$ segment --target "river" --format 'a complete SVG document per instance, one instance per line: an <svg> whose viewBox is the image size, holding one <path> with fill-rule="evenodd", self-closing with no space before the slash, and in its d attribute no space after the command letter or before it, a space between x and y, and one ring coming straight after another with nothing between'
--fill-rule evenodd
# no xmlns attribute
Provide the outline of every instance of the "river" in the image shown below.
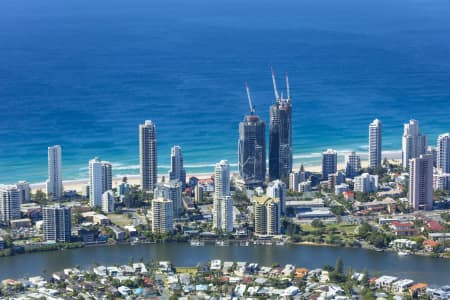
<svg viewBox="0 0 450 300"><path fill-rule="evenodd" d="M343 259L346 268L351 267L355 270L369 270L372 274L376 272L426 282L432 285L439 285L450 284L450 260L418 256L399 256L393 252L378 252L356 248L343 248L300 245L269 246L251 245L247 247L237 246L220 247L211 245L193 247L188 244L173 243L165 244L125 245L90 247L61 251L39 252L9 257L0 258L0 279L11 278L19 278L39 274L45 271L49 273L69 267L78 266L85 268L95 263L104 264L126 264L132 256L135 261L142 257L145 261L152 260L168 260L179 266L193 266L199 263L215 258L225 260L255 262L265 265L271 265L275 263L285 264L290 263L300 266L310 268L321 267L326 264L334 265L338 256Z"/></svg>

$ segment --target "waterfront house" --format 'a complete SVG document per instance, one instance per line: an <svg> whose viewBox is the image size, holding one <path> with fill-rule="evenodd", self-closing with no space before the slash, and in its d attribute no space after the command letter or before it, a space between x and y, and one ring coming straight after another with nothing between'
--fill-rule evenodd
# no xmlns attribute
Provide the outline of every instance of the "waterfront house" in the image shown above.
<svg viewBox="0 0 450 300"><path fill-rule="evenodd" d="M399 250L413 250L417 248L417 242L415 241L410 240L406 239L396 239L392 241L391 241L389 245L393 248Z"/></svg>
<svg viewBox="0 0 450 300"><path fill-rule="evenodd" d="M413 236L417 234L416 228L415 230L411 222L405 222L393 221L392 223L391 221L390 227L396 236Z"/></svg>
<svg viewBox="0 0 450 300"><path fill-rule="evenodd" d="M423 241L423 247L426 252L433 252L440 244L439 242L431 240L428 239L428 240Z"/></svg>
<svg viewBox="0 0 450 300"><path fill-rule="evenodd" d="M391 288L393 283L398 279L397 277L384 275L375 280L375 286L378 288L382 288L389 289Z"/></svg>
<svg viewBox="0 0 450 300"><path fill-rule="evenodd" d="M414 281L410 279L402 279L397 281L392 284L392 291L394 292L401 293L405 292L408 288L414 284Z"/></svg>

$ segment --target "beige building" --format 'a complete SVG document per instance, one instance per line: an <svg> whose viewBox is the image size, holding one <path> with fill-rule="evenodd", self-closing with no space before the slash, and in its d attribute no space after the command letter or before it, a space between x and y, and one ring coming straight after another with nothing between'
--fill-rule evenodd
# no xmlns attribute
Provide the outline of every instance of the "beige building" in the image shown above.
<svg viewBox="0 0 450 300"><path fill-rule="evenodd" d="M280 234L281 222L280 218L281 214L280 199L278 198L273 198L266 196L253 196L252 200L254 208L254 226L256 235L267 235L267 236Z"/></svg>

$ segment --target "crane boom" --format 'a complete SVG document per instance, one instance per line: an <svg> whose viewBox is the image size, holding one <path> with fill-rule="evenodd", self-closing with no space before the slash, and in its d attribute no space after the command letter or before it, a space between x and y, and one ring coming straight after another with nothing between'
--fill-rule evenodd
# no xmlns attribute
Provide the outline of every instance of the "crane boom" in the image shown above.
<svg viewBox="0 0 450 300"><path fill-rule="evenodd" d="M272 77L274 92L275 98L277 102L279 100L279 96L276 84L275 75L273 68L271 66Z"/></svg>
<svg viewBox="0 0 450 300"><path fill-rule="evenodd" d="M290 87L289 82L288 73L286 73L286 81L287 97L289 101L291 98L290 91Z"/></svg>
<svg viewBox="0 0 450 300"><path fill-rule="evenodd" d="M252 101L252 100L249 87L247 82L245 83L247 96L249 104L250 110L251 115L253 115L255 111Z"/></svg>

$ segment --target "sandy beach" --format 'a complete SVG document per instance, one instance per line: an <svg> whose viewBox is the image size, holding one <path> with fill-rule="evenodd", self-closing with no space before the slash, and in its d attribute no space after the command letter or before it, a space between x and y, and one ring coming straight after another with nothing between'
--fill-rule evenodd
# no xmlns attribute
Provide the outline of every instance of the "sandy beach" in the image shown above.
<svg viewBox="0 0 450 300"><path fill-rule="evenodd" d="M69 180L63 181L64 190L68 191L70 190L74 190L78 192L83 192L85 189L85 187L88 183L88 178L83 179L75 180ZM394 163L401 163L401 152L397 151L390 151L383 154L383 159L385 158ZM187 178L194 176L200 179L204 179L209 178L215 173L212 169L210 173L195 173L187 174ZM140 175L127 175L128 181L131 185L135 185L140 184ZM45 183L34 183L30 185L33 194L38 190L45 191ZM321 172L321 165L314 165L312 166L305 166L305 170L312 172L319 173ZM122 182L123 176L117 176L113 178L113 187L116 187ZM362 156L361 161L362 168L366 168L368 165L368 160L363 158L365 158L368 156ZM345 161L338 164L337 170L345 170ZM300 166L295 165L293 169L298 170ZM158 179L161 181L163 176ZM165 178L168 177L164 174Z"/></svg>

